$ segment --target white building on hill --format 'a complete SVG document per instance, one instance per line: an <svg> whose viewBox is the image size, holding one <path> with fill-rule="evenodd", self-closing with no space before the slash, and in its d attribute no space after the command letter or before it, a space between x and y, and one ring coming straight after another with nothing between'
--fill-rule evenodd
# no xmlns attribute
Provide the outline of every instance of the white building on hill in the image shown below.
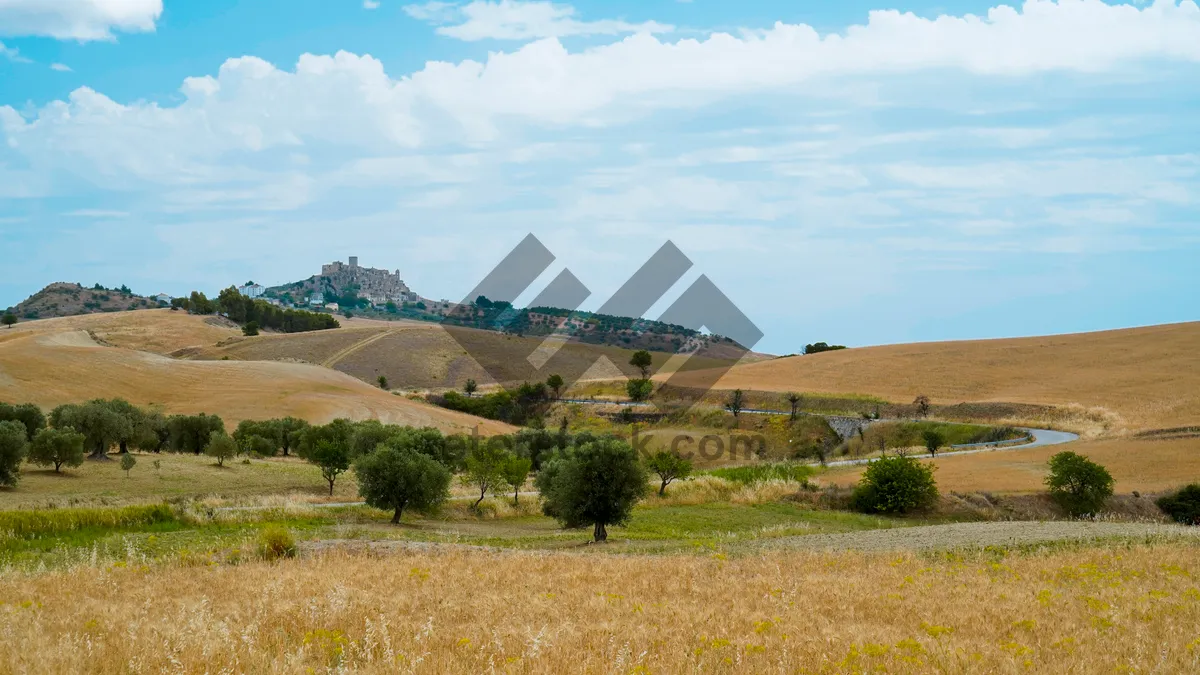
<svg viewBox="0 0 1200 675"><path fill-rule="evenodd" d="M265 288L258 284L252 282L237 288L237 290L243 295L249 298L257 298L263 295Z"/></svg>

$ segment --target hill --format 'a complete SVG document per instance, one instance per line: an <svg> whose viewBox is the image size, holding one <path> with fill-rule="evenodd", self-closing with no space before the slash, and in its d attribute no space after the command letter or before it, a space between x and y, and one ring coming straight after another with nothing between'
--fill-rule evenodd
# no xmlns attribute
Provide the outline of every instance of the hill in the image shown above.
<svg viewBox="0 0 1200 675"><path fill-rule="evenodd" d="M373 384L382 374L395 388L440 389L460 387L470 378L483 385L497 381L509 384L545 379L549 373L558 373L569 381L585 377L631 376L637 371L628 364L634 350L565 340L546 342L544 338L518 336L490 331L414 321L381 322L356 318L346 322L341 329L289 335L265 335L249 338L233 336L204 348L185 348L171 353L176 357L200 360L282 361L323 365ZM708 369L732 362L721 354L701 353L689 358L687 369ZM541 369L535 368L528 357L536 352L548 359ZM671 358L670 353L653 353L656 368Z"/></svg>
<svg viewBox="0 0 1200 675"><path fill-rule="evenodd" d="M159 307L156 300L134 294L128 288L108 289L95 287L88 288L76 283L57 282L49 285L15 306L7 309L23 321L97 313L116 312L143 309L150 309Z"/></svg>
<svg viewBox="0 0 1200 675"><path fill-rule="evenodd" d="M160 310L104 316L67 318L35 322L0 331L0 400L36 403L44 408L95 398L121 397L139 405L156 405L170 413L215 413L232 425L243 419L258 419L292 415L320 423L339 417L355 419L377 418L390 423L436 427L447 432L465 432L480 424L482 433L496 433L507 426L430 406L388 393L334 370L298 363L221 361L204 362L176 360L156 353L227 337L235 331L183 313Z"/></svg>
<svg viewBox="0 0 1200 675"><path fill-rule="evenodd" d="M928 395L934 403L1005 402L1065 406L1076 404L1114 417L1111 432L1138 431L1200 424L1200 322L1195 322L1088 333L1025 338L907 344L860 348L784 358L737 366L724 375L718 386L723 389L844 393L867 393L908 404L919 394Z"/></svg>

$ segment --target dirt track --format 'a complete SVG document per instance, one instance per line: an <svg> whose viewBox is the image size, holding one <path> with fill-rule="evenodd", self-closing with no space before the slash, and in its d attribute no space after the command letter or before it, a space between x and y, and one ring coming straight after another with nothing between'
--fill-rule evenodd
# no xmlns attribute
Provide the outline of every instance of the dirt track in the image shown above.
<svg viewBox="0 0 1200 675"><path fill-rule="evenodd" d="M893 550L931 550L1033 544L1062 541L1133 537L1189 538L1200 543L1200 527L1188 527L1147 523L1107 523L1068 521L1044 522L983 522L887 529L835 534L809 535L782 538L764 543L763 547L773 549L838 550L884 551Z"/></svg>

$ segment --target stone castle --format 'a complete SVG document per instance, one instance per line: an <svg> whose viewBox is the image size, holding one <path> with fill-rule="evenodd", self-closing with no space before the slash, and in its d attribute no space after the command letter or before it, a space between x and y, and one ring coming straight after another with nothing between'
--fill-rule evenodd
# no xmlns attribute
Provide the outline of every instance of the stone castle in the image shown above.
<svg viewBox="0 0 1200 675"><path fill-rule="evenodd" d="M322 266L321 276L329 280L331 285L339 289L354 285L358 286L358 296L367 299L375 305L383 305L390 301L398 304L420 300L418 296L410 290L401 277L399 269L394 272L383 269L359 267L357 256L351 256L347 264L338 261Z"/></svg>

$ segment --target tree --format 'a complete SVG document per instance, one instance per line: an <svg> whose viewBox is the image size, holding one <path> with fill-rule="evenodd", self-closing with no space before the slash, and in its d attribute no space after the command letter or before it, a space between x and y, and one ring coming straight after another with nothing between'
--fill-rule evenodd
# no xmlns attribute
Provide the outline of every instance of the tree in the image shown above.
<svg viewBox="0 0 1200 675"><path fill-rule="evenodd" d="M298 447L304 432L310 425L306 420L293 417L286 417L274 421L277 435L277 440L284 456L288 456L291 448Z"/></svg>
<svg viewBox="0 0 1200 675"><path fill-rule="evenodd" d="M82 404L71 404L60 406L51 412L50 423L55 428L68 428L85 435L85 447L90 448L89 459L98 460L107 460L107 452L111 446L132 435L132 426L129 419L115 411L106 401L98 400Z"/></svg>
<svg viewBox="0 0 1200 675"><path fill-rule="evenodd" d="M132 469L133 469L137 462L136 458L131 454L126 454L121 457L120 464L121 469L125 471L128 478Z"/></svg>
<svg viewBox="0 0 1200 675"><path fill-rule="evenodd" d="M16 421L2 421L0 425L0 485L15 486L19 479L20 465L25 458L28 442L24 425Z"/></svg>
<svg viewBox="0 0 1200 675"><path fill-rule="evenodd" d="M510 456L508 460L504 465L502 471L503 479L514 491L514 505L519 505L519 494L527 479L531 469L532 461L530 458L517 456Z"/></svg>
<svg viewBox="0 0 1200 675"><path fill-rule="evenodd" d="M1 322L9 329L18 322L18 318L11 312L5 312L0 322Z"/></svg>
<svg viewBox="0 0 1200 675"><path fill-rule="evenodd" d="M145 412L124 399L97 400L127 421L127 425L122 426L121 430L116 439L118 446L119 454L127 454L130 443L136 440L144 423Z"/></svg>
<svg viewBox="0 0 1200 675"><path fill-rule="evenodd" d="M1106 501L1113 493L1114 480L1109 472L1102 466L1091 461L1087 457L1065 450L1053 456L1049 459L1050 472L1045 481L1049 489L1051 497L1069 514L1076 517L1095 514L1101 509Z"/></svg>
<svg viewBox="0 0 1200 675"><path fill-rule="evenodd" d="M479 490L479 496L472 506L473 511L477 509L489 491L495 492L498 487L505 484L504 473L504 468L513 456L498 442L483 442L475 445L466 457L466 471L462 478L463 484Z"/></svg>
<svg viewBox="0 0 1200 675"><path fill-rule="evenodd" d="M658 493L660 497L665 495L666 488L673 480L686 478L692 471L692 463L686 459L673 452L661 450L646 459L646 467L652 472L658 475L661 482L660 489Z"/></svg>
<svg viewBox="0 0 1200 675"><path fill-rule="evenodd" d="M652 365L652 356L648 350L637 350L631 357L629 364L639 369L641 379L649 379L650 369Z"/></svg>
<svg viewBox="0 0 1200 675"><path fill-rule="evenodd" d="M1157 506L1165 513L1177 522L1186 525L1200 525L1200 484L1191 484L1172 494L1163 496L1156 501Z"/></svg>
<svg viewBox="0 0 1200 675"><path fill-rule="evenodd" d="M544 512L568 528L580 528L592 524L594 541L598 542L607 540L607 526L623 524L628 521L634 506L646 493L646 475L633 448L622 440L610 437L598 439L561 452L543 466L535 481L542 495Z"/></svg>
<svg viewBox="0 0 1200 675"><path fill-rule="evenodd" d="M468 379L463 386L463 390L467 397L472 397L477 390L477 382L473 379Z"/></svg>
<svg viewBox="0 0 1200 675"><path fill-rule="evenodd" d="M642 402L648 400L653 392L653 384L651 380L647 379L629 379L626 385L627 395L632 402Z"/></svg>
<svg viewBox="0 0 1200 675"><path fill-rule="evenodd" d="M184 415L173 415L167 419L171 450L178 452L190 452L198 456L204 452L214 433L225 434L224 421L219 416L202 414L192 416Z"/></svg>
<svg viewBox="0 0 1200 675"><path fill-rule="evenodd" d="M426 512L433 510L447 499L451 473L445 466L410 447L396 447L386 444L374 452L357 458L353 465L359 488L359 493L370 507L393 511L392 524L398 524L405 508Z"/></svg>
<svg viewBox="0 0 1200 675"><path fill-rule="evenodd" d="M242 329L243 335L248 337L257 336L260 334L260 327L257 321L249 321L244 324Z"/></svg>
<svg viewBox="0 0 1200 675"><path fill-rule="evenodd" d="M729 396L725 403L725 409L731 413L735 419L735 425L737 424L740 414L744 408L744 392L740 389L735 389Z"/></svg>
<svg viewBox="0 0 1200 675"><path fill-rule="evenodd" d="M937 452L945 443L945 438L941 433L933 429L927 429L921 434L926 448L929 452L931 457L936 457Z"/></svg>
<svg viewBox="0 0 1200 675"><path fill-rule="evenodd" d="M795 422L798 416L798 409L803 397L795 392L787 393L787 400L791 406L790 415L790 422Z"/></svg>
<svg viewBox="0 0 1200 675"><path fill-rule="evenodd" d="M204 449L204 454L217 460L218 467L223 465L225 461L234 457L238 451L237 443L229 436L222 431L213 431L207 444Z"/></svg>
<svg viewBox="0 0 1200 675"><path fill-rule="evenodd" d="M917 416L924 418L928 417L930 410L931 402L928 396L921 394L916 397L913 404L915 408Z"/></svg>
<svg viewBox="0 0 1200 675"><path fill-rule="evenodd" d="M321 442L329 442L349 447L356 429L356 424L346 419L336 419L325 425L311 426L302 433L297 449L297 454L306 459L314 453Z"/></svg>
<svg viewBox="0 0 1200 675"><path fill-rule="evenodd" d="M17 421L22 423L26 430L27 440L32 440L38 431L46 426L46 418L41 409L35 404L25 404L13 405L0 403L0 421Z"/></svg>
<svg viewBox="0 0 1200 675"><path fill-rule="evenodd" d="M46 428L38 431L30 447L28 459L30 463L40 466L53 466L55 472L59 472L62 466L77 467L84 462L84 448L85 436L68 428L64 429Z"/></svg>
<svg viewBox="0 0 1200 675"><path fill-rule="evenodd" d="M869 463L853 493L852 504L857 510L869 513L899 514L932 507L936 502L938 494L932 468L911 457L903 456L891 456L878 459Z"/></svg>
<svg viewBox="0 0 1200 675"><path fill-rule="evenodd" d="M383 375L381 375L377 378L377 382L380 388L385 391L389 390L389 383L387 377Z"/></svg>
<svg viewBox="0 0 1200 675"><path fill-rule="evenodd" d="M334 494L335 481L340 474L348 470L351 462L350 449L346 443L327 440L322 440L312 452L307 457L308 461L319 467L323 478L328 482L330 497Z"/></svg>
<svg viewBox="0 0 1200 675"><path fill-rule="evenodd" d="M552 390L554 399L557 400L561 397L561 391L565 383L561 375L557 374L551 374L545 384Z"/></svg>

